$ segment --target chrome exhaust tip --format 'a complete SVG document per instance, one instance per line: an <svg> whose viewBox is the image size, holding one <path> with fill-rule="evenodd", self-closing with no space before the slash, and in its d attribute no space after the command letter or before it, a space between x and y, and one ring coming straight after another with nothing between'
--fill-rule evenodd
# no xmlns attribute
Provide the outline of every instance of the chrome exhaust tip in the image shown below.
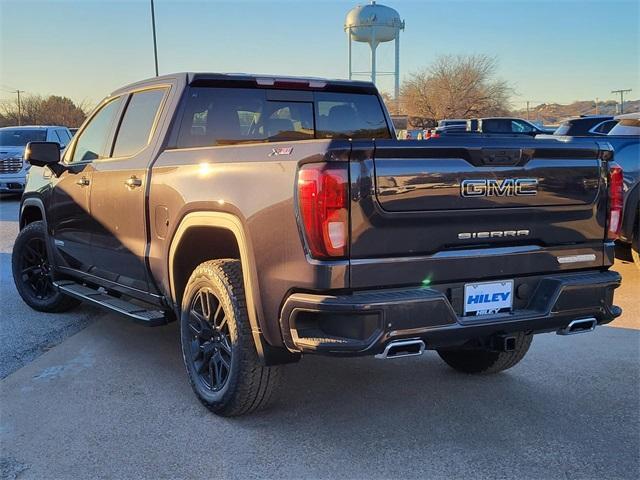
<svg viewBox="0 0 640 480"><path fill-rule="evenodd" d="M425 342L419 339L409 339L407 340L395 340L387 344L383 352L374 356L380 359L389 359L423 355L425 348Z"/></svg>
<svg viewBox="0 0 640 480"><path fill-rule="evenodd" d="M585 319L581 319L575 320L569 323L567 327L557 330L557 335L571 335L583 333L587 333L592 331L596 329L597 324L597 320L594 318L587 318Z"/></svg>

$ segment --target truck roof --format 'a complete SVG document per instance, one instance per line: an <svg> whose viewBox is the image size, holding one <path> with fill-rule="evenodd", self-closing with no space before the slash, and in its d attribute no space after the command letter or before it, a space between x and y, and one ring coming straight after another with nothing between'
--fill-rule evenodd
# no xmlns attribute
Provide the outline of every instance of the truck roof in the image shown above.
<svg viewBox="0 0 640 480"><path fill-rule="evenodd" d="M355 80L333 79L317 77L304 77L268 74L195 72L179 72L156 77L153 77L130 84L116 90L111 94L114 95L138 86L160 83L167 80L181 77L186 79L187 84L193 86L225 86L298 89L303 90L323 90L368 93L377 94L377 90L373 82Z"/></svg>
<svg viewBox="0 0 640 480"><path fill-rule="evenodd" d="M56 128L67 128L67 127L60 125L13 125L15 126L10 126L0 127L3 129L17 129L32 130L36 130Z"/></svg>

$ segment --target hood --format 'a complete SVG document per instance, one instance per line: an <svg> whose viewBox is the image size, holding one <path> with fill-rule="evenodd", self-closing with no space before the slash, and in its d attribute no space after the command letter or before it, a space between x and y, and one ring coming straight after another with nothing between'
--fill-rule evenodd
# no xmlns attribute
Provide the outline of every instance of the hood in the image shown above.
<svg viewBox="0 0 640 480"><path fill-rule="evenodd" d="M22 157L24 153L25 147L23 146L0 146L0 160L4 159L18 156Z"/></svg>

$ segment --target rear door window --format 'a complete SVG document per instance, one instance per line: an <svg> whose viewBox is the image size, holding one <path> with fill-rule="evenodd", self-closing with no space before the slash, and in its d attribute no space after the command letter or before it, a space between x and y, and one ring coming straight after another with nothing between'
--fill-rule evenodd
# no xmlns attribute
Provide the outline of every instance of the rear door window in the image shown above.
<svg viewBox="0 0 640 480"><path fill-rule="evenodd" d="M485 133L513 133L511 121L507 119L490 119L482 121L482 131Z"/></svg>
<svg viewBox="0 0 640 480"><path fill-rule="evenodd" d="M148 144L154 123L164 96L166 89L154 89L133 93L128 103L117 134L112 156L115 157L124 157L134 155Z"/></svg>

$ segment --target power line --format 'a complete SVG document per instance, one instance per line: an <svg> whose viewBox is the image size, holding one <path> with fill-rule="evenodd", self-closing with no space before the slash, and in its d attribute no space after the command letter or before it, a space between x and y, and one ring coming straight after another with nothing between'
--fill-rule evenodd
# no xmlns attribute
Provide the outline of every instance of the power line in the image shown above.
<svg viewBox="0 0 640 480"><path fill-rule="evenodd" d="M618 90L614 90L610 92L613 94L619 93L620 95L620 114L624 114L624 93L627 93L632 91L632 89L622 89Z"/></svg>

